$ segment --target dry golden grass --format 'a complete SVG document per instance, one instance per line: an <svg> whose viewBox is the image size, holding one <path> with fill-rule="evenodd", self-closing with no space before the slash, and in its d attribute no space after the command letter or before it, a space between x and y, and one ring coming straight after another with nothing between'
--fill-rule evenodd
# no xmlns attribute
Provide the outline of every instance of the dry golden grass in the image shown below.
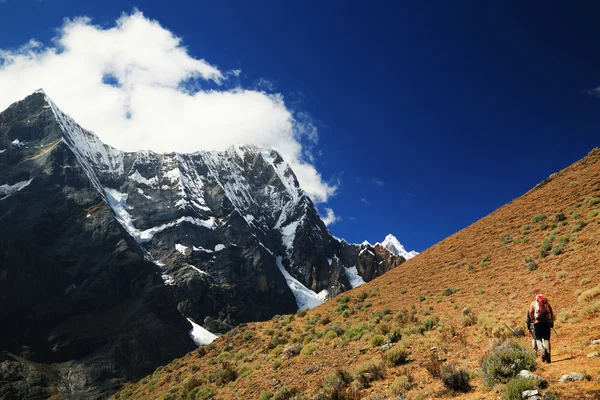
<svg viewBox="0 0 600 400"><path fill-rule="evenodd" d="M483 385L480 370L482 358L495 340L511 337L529 347L530 338L517 335L523 327L526 311L536 292L546 294L559 317L556 324L560 339L553 335L553 364L539 364L536 372L550 383L548 390L565 399L600 398L600 358L588 358L587 354L600 349L589 347L590 340L600 339L599 307L593 310L600 281L600 208L600 150L595 150L589 155L488 216L444 240L387 274L303 314L278 317L270 321L248 324L235 329L212 344L160 368L152 375L126 388L114 398L178 398L187 382L191 389L213 390L217 399L257 399L269 392L276 394L284 387L301 393L309 400L321 389L325 377L341 370L352 374L362 362L380 366L383 377L378 376L364 388L357 388L355 380L348 390L357 391L362 399L377 395L383 398L395 398L396 393L404 391L408 399L431 398L496 399L503 386L488 388ZM426 368L432 360L446 364L452 362L470 372L472 389L469 393L451 394ZM380 348L378 335L390 337L392 331L397 345L409 350L407 365L391 366ZM237 379L219 385L211 376L225 363L237 371ZM587 372L592 380L559 384L558 377L571 372ZM297 343L300 349L310 343L311 351L284 358L280 351L289 343ZM406 368L410 368L410 385L406 383ZM535 261L537 268L529 268L530 261Z"/></svg>

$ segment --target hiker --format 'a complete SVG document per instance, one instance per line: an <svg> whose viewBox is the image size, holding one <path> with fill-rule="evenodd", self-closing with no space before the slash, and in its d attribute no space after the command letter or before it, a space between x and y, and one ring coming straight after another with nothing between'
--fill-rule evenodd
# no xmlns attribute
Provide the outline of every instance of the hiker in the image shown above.
<svg viewBox="0 0 600 400"><path fill-rule="evenodd" d="M555 315L549 302L542 294L538 294L535 299L531 304L528 311L527 320L529 332L532 334L532 345L535 350L540 350L542 362L551 363L550 332L554 325Z"/></svg>

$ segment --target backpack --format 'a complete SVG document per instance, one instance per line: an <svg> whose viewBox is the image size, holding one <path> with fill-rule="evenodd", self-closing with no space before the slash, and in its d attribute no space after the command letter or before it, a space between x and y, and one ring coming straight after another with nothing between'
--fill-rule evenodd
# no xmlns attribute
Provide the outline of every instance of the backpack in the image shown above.
<svg viewBox="0 0 600 400"><path fill-rule="evenodd" d="M549 309L547 299L543 296L540 295L536 296L536 300L534 308L534 318L535 322L549 322L550 320Z"/></svg>

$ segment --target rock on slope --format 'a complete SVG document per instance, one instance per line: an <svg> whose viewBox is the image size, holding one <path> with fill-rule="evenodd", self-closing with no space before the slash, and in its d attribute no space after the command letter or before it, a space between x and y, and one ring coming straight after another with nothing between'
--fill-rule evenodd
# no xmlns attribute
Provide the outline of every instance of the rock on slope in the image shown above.
<svg viewBox="0 0 600 400"><path fill-rule="evenodd" d="M392 254L381 246L355 246L331 237L311 201L300 188L292 170L276 151L249 146L236 146L222 152L209 152L157 154L149 151L126 153L103 144L94 134L81 128L40 91L0 113L0 302L0 349L5 351L0 376L14 383L1 390L21 395L34 386L41 388L56 385L61 393L89 398L110 392L122 378L133 379L193 347L187 333L192 327L184 317L201 324L211 332L222 333L242 322L257 320L321 304L324 300L383 273L405 261L402 255ZM22 372L32 368L40 374ZM22 377L39 381L26 383Z"/></svg>

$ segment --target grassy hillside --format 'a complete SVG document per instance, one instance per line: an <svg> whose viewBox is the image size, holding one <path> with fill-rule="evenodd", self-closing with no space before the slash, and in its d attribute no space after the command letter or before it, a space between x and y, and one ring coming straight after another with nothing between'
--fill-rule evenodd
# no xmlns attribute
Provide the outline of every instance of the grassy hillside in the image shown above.
<svg viewBox="0 0 600 400"><path fill-rule="evenodd" d="M493 369L495 359L486 359L486 370L482 369L484 357L499 343L517 343L529 350L531 340L523 329L526 310L536 293L543 293L548 297L558 315L556 326L561 341L553 334L553 364L541 364L538 358L534 373L549 381L548 390L562 398L600 398L600 357L590 357L600 350L600 344L589 346L592 341L600 338L600 150L595 148L586 158L555 174L522 196L468 227L437 244L389 273L307 312L275 317L271 321L240 326L211 344L156 370L154 374L124 388L115 398L204 399L283 399L290 398L323 399L394 398L403 393L408 400L451 397L470 399L495 399L514 390L519 382L514 381L507 386ZM580 371L587 377L583 381L558 383L560 376ZM508 356L514 358L518 350L513 349ZM518 358L526 363L527 354Z"/></svg>

